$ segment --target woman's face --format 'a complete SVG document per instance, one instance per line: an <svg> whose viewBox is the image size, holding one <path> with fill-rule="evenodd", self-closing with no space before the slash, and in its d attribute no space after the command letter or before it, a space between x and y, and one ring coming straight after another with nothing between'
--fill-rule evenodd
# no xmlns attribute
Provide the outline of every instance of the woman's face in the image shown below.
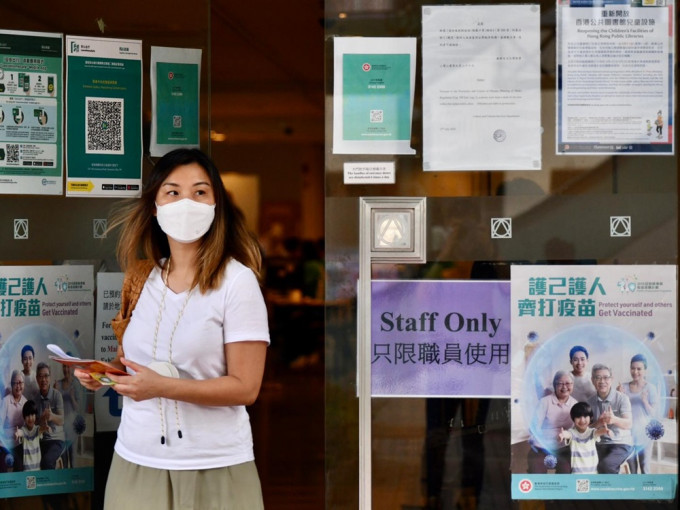
<svg viewBox="0 0 680 510"><path fill-rule="evenodd" d="M23 393L24 387L24 377L16 377L11 383L11 388L12 394L15 400L19 400Z"/></svg>
<svg viewBox="0 0 680 510"><path fill-rule="evenodd" d="M584 352L580 351L576 351L571 359L571 364L573 368L573 374L579 376L584 374L587 366L588 359Z"/></svg>
<svg viewBox="0 0 680 510"><path fill-rule="evenodd" d="M634 381L640 381L644 379L645 374L646 370L643 362L637 361L630 364L630 370L631 376Z"/></svg>
<svg viewBox="0 0 680 510"><path fill-rule="evenodd" d="M160 186L156 196L156 204L160 205L164 205L184 199L188 198L197 202L213 205L215 204L215 198L211 183L208 174L201 166L196 163L190 163L190 164L178 166L170 173Z"/></svg>
<svg viewBox="0 0 680 510"><path fill-rule="evenodd" d="M555 384L555 393L558 399L561 400L567 399L571 393L573 389L573 382L571 378L565 375L560 378Z"/></svg>

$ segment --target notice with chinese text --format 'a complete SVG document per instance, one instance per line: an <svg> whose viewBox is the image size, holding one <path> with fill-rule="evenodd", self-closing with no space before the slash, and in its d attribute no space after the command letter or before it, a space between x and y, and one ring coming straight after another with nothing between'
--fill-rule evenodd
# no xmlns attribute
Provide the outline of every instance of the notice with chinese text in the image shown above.
<svg viewBox="0 0 680 510"><path fill-rule="evenodd" d="M422 6L423 73L423 169L427 171L466 170L539 170L541 165L539 5L472 5Z"/></svg>
<svg viewBox="0 0 680 510"><path fill-rule="evenodd" d="M660 265L544 266L514 265L511 274L512 359L511 440L512 499L673 499L677 488L677 336L676 267Z"/></svg>
<svg viewBox="0 0 680 510"><path fill-rule="evenodd" d="M674 0L648 1L573 1L559 0L557 5L558 25L557 70L557 154L621 154L672 155L674 151L673 138Z"/></svg>
<svg viewBox="0 0 680 510"><path fill-rule="evenodd" d="M63 56L63 35L59 34L0 30L0 193L11 194L43 194L57 195L63 193L63 173L62 158L63 136L62 118L63 104L62 70Z"/></svg>
<svg viewBox="0 0 680 510"><path fill-rule="evenodd" d="M416 38L342 38L334 38L334 85L333 152L337 154L415 154L410 145L415 80Z"/></svg>

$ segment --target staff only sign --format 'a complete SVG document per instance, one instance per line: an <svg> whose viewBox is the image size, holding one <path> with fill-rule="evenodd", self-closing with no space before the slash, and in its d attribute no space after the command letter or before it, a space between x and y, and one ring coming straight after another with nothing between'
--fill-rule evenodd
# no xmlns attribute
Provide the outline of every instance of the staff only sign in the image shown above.
<svg viewBox="0 0 680 510"><path fill-rule="evenodd" d="M509 283L492 281L373 281L372 286L371 334L372 395L402 397L508 397L510 393L510 326Z"/></svg>

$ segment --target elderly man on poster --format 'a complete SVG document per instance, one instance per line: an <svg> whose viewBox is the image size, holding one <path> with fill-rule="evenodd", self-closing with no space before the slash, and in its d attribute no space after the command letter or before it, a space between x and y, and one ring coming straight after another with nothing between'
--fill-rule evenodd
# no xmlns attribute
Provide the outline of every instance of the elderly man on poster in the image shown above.
<svg viewBox="0 0 680 510"><path fill-rule="evenodd" d="M41 470L55 469L58 461L64 450L65 435L63 426L64 422L64 407L62 395L59 391L52 387L50 377L50 366L42 362L37 365L36 375L39 391L34 397L39 413L38 417L40 425L47 428L40 442L41 456Z"/></svg>
<svg viewBox="0 0 680 510"><path fill-rule="evenodd" d="M612 388L612 373L610 368L603 364L595 364L592 369L592 381L597 393L587 401L593 409L593 423L595 428L607 426L609 433L601 436L600 441L597 445L597 450L599 459L597 469L599 474L618 474L621 466L633 451L631 430L632 426L632 408L628 396Z"/></svg>

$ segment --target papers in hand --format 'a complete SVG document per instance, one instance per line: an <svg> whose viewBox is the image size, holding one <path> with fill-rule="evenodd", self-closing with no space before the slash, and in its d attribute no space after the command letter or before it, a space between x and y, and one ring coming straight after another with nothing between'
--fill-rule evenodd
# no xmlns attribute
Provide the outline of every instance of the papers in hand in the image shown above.
<svg viewBox="0 0 680 510"><path fill-rule="evenodd" d="M66 353L58 346L54 344L49 344L45 347L55 354L48 357L53 360L65 365L82 369L89 372L92 377L98 380L103 384L109 385L114 384L112 380L107 377L106 373L118 375L128 375L127 372L120 370L113 365L104 361L89 359L84 359L71 356Z"/></svg>

